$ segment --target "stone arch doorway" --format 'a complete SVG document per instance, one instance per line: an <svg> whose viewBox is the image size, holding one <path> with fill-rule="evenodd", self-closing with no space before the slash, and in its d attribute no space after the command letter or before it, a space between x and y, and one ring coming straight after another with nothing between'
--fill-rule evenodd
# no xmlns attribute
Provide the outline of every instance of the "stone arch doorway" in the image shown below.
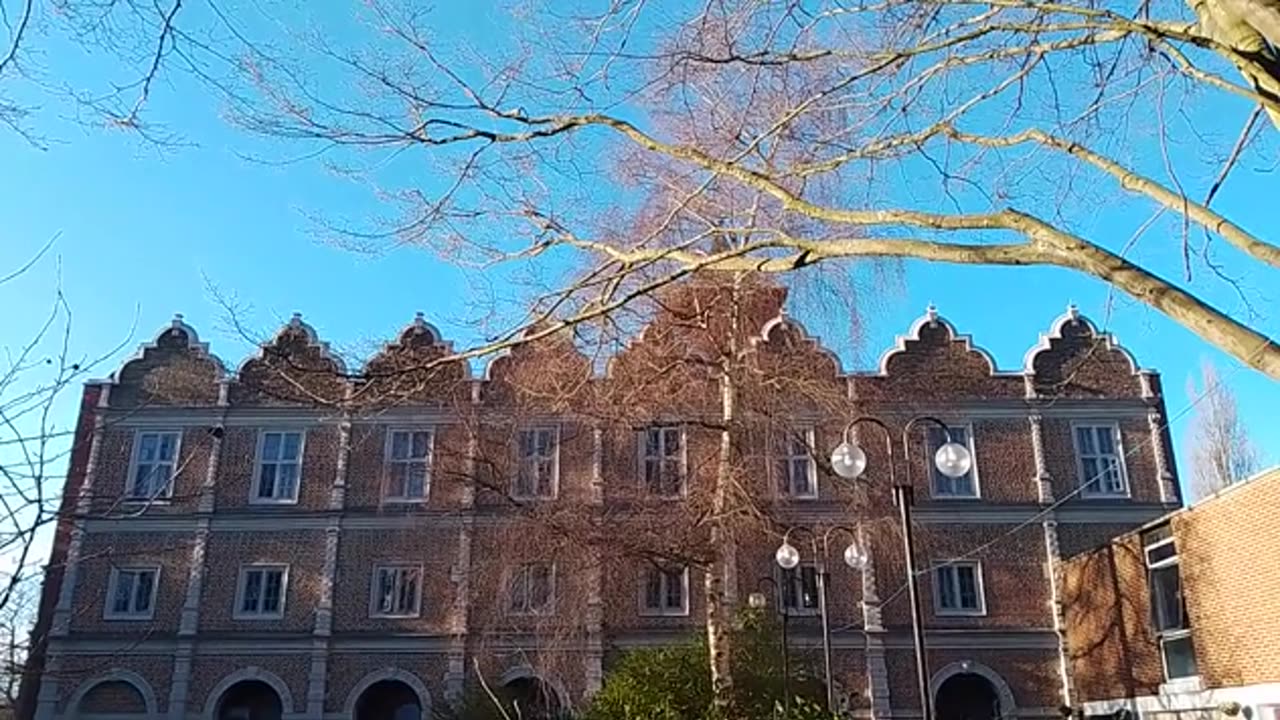
<svg viewBox="0 0 1280 720"><path fill-rule="evenodd" d="M512 709L517 711L522 720L554 720L563 716L566 710L558 688L531 672L515 670L510 672L503 678L502 695L505 704Z"/></svg>
<svg viewBox="0 0 1280 720"><path fill-rule="evenodd" d="M355 704L354 720L424 720L424 709L416 691L405 682L395 679L382 679L368 686L360 695Z"/></svg>
<svg viewBox="0 0 1280 720"><path fill-rule="evenodd" d="M279 693L269 684L261 680L242 680L233 684L223 692L216 705L214 716L215 720L282 720L284 705Z"/></svg>
<svg viewBox="0 0 1280 720"><path fill-rule="evenodd" d="M950 676L941 683L935 694L935 713L937 720L999 720L1006 710L1001 707L999 692L992 682L982 675L969 672L961 672Z"/></svg>
<svg viewBox="0 0 1280 720"><path fill-rule="evenodd" d="M140 675L124 670L114 670L83 683L74 694L68 705L72 718L86 718L106 716L124 718L136 716L140 718L155 715L157 706L154 695L149 684Z"/></svg>
<svg viewBox="0 0 1280 720"><path fill-rule="evenodd" d="M986 665L970 660L947 664L933 675L930 682L930 691L934 699L934 714L938 720L998 720L1017 716L1016 704L1010 687L1001 675Z"/></svg>

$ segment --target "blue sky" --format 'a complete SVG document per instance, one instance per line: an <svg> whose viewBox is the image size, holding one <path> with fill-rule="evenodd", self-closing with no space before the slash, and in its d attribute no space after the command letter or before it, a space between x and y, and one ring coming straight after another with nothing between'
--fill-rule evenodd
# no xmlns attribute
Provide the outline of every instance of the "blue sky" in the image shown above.
<svg viewBox="0 0 1280 720"><path fill-rule="evenodd" d="M47 309L57 269L74 315L74 345L88 355L118 344L138 322L128 350L146 340L176 312L181 312L233 367L250 349L219 323L220 310L206 291L207 281L253 305L252 326L267 331L298 310L335 346L357 348L390 337L420 310L460 345L475 339L460 319L468 315L468 282L459 272L426 253L407 248L376 256L357 254L317 242L306 216L310 211L359 218L382 209L367 188L329 173L314 163L274 166L246 161L241 152L263 147L224 124L218 104L199 87L175 81L158 89L156 100L163 122L196 142L196 146L161 152L116 131L85 128L69 119L69 110L51 99L37 116L43 133L55 139L46 150L36 150L11 133L0 132L0 154L5 170L0 195L0 273L25 261L51 237L59 236L50 257L17 282L0 288L5 321L0 327L0 345L11 347L24 341ZM1280 405L1280 385L1235 363L1162 315L1121 296L1110 305L1105 284L1060 270L959 267L909 263L902 292L885 297L866 322L865 360L855 362L846 348L847 368L864 370L932 301L958 328L994 354L1003 369L1018 368L1024 353L1071 300L1136 354L1142 365L1162 371L1179 455L1185 446L1186 379L1208 358L1238 394L1241 412L1266 460L1280 462L1280 426L1273 410ZM1274 177L1263 169L1244 168L1234 178L1220 206L1246 227L1265 233L1274 229ZM1261 331L1280 336L1275 274L1228 256L1226 265L1254 289ZM94 74L94 61L71 48L58 48L49 72ZM1133 218L1100 211L1090 224L1096 233L1108 233ZM1239 310L1225 286L1198 284L1207 298L1234 312ZM67 403L62 417L70 425L75 405ZM1222 124L1223 134L1234 134L1234 125Z"/></svg>

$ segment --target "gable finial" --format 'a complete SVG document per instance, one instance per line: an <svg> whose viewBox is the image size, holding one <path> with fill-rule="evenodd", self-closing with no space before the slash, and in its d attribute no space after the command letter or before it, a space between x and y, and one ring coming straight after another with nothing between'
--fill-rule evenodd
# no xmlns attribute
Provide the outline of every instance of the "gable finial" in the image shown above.
<svg viewBox="0 0 1280 720"><path fill-rule="evenodd" d="M172 327L179 327L185 325L184 319L184 315L179 312L175 312L172 319Z"/></svg>
<svg viewBox="0 0 1280 720"><path fill-rule="evenodd" d="M1067 316L1073 323L1079 321L1079 310L1074 301L1069 301L1066 312Z"/></svg>
<svg viewBox="0 0 1280 720"><path fill-rule="evenodd" d="M938 311L936 305L931 301L926 308L926 316L930 325L936 325L938 317Z"/></svg>

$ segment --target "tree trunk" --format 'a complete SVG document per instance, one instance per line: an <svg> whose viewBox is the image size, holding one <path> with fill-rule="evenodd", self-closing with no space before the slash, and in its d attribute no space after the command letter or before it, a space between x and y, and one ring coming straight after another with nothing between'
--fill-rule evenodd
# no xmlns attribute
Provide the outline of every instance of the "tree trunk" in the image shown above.
<svg viewBox="0 0 1280 720"><path fill-rule="evenodd" d="M733 374L737 356L737 341L739 326L740 297L738 292L741 273L736 275L730 307L732 315L727 348L720 361L721 431L712 501L711 542L714 560L706 576L706 625L714 707L717 719L728 720L735 717L731 655L730 619L733 611L727 589L731 568L736 558L736 549L732 531L728 526L727 508L733 469L733 425L736 415L736 387Z"/></svg>

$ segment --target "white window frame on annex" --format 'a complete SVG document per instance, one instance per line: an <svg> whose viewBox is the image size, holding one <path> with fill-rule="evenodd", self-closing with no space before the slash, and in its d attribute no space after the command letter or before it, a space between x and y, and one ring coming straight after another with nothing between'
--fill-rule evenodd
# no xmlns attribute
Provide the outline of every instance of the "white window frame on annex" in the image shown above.
<svg viewBox="0 0 1280 720"><path fill-rule="evenodd" d="M259 429L257 438L255 455L249 491L249 504L254 505L294 505L298 503L304 478L307 432L304 428L290 427L271 427ZM298 434L299 438L297 465L297 476L292 497L260 497L258 492L261 480L261 470L265 461L263 455L266 437L271 434ZM279 479L277 474L276 484L278 488Z"/></svg>
<svg viewBox="0 0 1280 720"><path fill-rule="evenodd" d="M774 465L775 471L779 463L785 463L785 476L779 477L774 489L778 498L788 500L816 500L820 496L816 458L814 454L816 446L815 429L810 425L797 425L785 430L779 442L774 443L775 459ZM793 464L799 457L794 452L793 442L797 439L797 434L802 436L807 448L805 460L810 492L803 494L791 493ZM783 490L783 482L786 486L786 491Z"/></svg>
<svg viewBox="0 0 1280 720"><path fill-rule="evenodd" d="M384 469L381 495L384 502L392 504L422 504L429 501L431 490L437 430L434 426L419 425L415 426L405 425L389 426L386 432L383 453L383 465ZM395 433L426 433L428 437L424 466L423 493L421 497L391 494L392 468L393 464L410 464L419 460L405 460L395 461L391 458Z"/></svg>
<svg viewBox="0 0 1280 720"><path fill-rule="evenodd" d="M120 566L113 565L109 574L103 616L104 620L147 621L154 619L156 607L159 598L162 567L157 563L149 564L135 564ZM122 573L136 573L139 572L150 572L154 574L148 611L144 613L130 612L123 612L114 610L114 602ZM131 594L131 602L136 593L136 586Z"/></svg>
<svg viewBox="0 0 1280 720"><path fill-rule="evenodd" d="M667 608L664 603L662 607L656 608L649 607L647 603L647 596L649 573L655 570L662 572L660 568L647 563L640 578L638 602L641 616L648 617L687 617L690 613L690 573L688 565L680 569L681 597L681 608ZM660 593L665 598L666 592Z"/></svg>
<svg viewBox="0 0 1280 720"><path fill-rule="evenodd" d="M181 457L183 433L181 429L169 428L160 429L137 429L133 434L130 460L123 495L124 502L133 503L166 502L172 498L177 475L181 465ZM135 494L135 487L137 472L141 463L140 452L141 454L142 438L147 435L172 435L176 437L171 471L168 482L162 492L152 496Z"/></svg>
<svg viewBox="0 0 1280 720"><path fill-rule="evenodd" d="M685 424L674 422L655 422L640 428L636 434L637 450L637 476L642 494L649 498L669 500L677 500L687 497L688 489L688 434ZM647 449L647 437L649 432L655 430L662 431L672 429L678 433L680 445L679 463L680 487L676 494L664 494L652 492L649 488L646 475ZM661 445L665 450L665 442L660 440Z"/></svg>
<svg viewBox="0 0 1280 720"><path fill-rule="evenodd" d="M936 466L933 457L937 449L930 446L927 434L925 445L927 452L928 482L929 498L935 500L956 500L961 501L982 500L981 484L978 466L978 455L976 450L975 431L973 422L969 420L958 420L954 422L947 421L948 429L964 431L966 440L965 445L970 454L970 469L968 473L972 479L973 493L967 495L938 493L934 475L940 473ZM926 433L936 430L941 433L941 428L929 424L926 428Z"/></svg>
<svg viewBox="0 0 1280 720"><path fill-rule="evenodd" d="M280 620L284 617L288 594L289 580L289 565L282 563L248 563L240 566L237 578L237 585L232 616L233 620ZM248 573L255 571L271 571L278 569L281 573L281 583L279 607L276 612L250 612L243 609L244 596L247 586ZM265 581L263 587L265 589Z"/></svg>
<svg viewBox="0 0 1280 720"><path fill-rule="evenodd" d="M420 617L425 591L425 574L423 564L391 562L374 563L370 577L369 617L376 619L411 619ZM414 607L411 612L403 613L381 611L378 606L380 583L379 581L383 570L411 570L417 572L418 579L417 592L414 601Z"/></svg>
<svg viewBox="0 0 1280 720"><path fill-rule="evenodd" d="M1195 657L1193 630L1183 600L1183 606L1179 611L1182 619L1183 627L1175 629L1159 629L1152 620L1152 630L1155 634L1162 665L1162 672L1166 683L1182 683L1199 679L1198 658ZM1150 543L1144 541L1142 546L1147 588L1149 610L1154 616L1156 604L1152 586L1152 571L1172 569L1177 573L1181 596L1185 594L1185 587L1181 573L1181 560L1172 527L1165 524L1169 531L1167 536ZM1197 661L1197 673L1173 678L1170 673L1166 643L1182 640L1190 640L1193 660ZM1171 547L1174 552L1171 556L1154 561L1151 559L1152 551L1167 546ZM1161 526L1146 529L1142 535L1158 532Z"/></svg>
<svg viewBox="0 0 1280 720"><path fill-rule="evenodd" d="M562 434L560 425L553 423L541 423L518 427L514 451L516 456L516 467L511 482L511 495L513 499L525 501L552 500L558 498L559 491L561 464L561 446ZM549 494L545 495L538 494L535 486L533 493L523 493L519 491L519 474L522 470L526 459L522 453L522 442L524 433L530 432L536 433L545 431L551 433L553 448L551 459L552 463L551 478L551 490Z"/></svg>
<svg viewBox="0 0 1280 720"><path fill-rule="evenodd" d="M932 573L933 606L936 615L940 617L981 617L987 615L987 606L985 594L984 564L978 560L956 559L943 562L937 564ZM977 604L977 608L943 608L942 603L942 593L940 585L941 578L939 573L946 568L957 568L968 567L973 569ZM956 575L956 597L960 598L958 574Z"/></svg>
<svg viewBox="0 0 1280 720"><path fill-rule="evenodd" d="M1080 497L1090 499L1127 499L1131 497L1132 487L1127 469L1126 456L1119 422L1112 420L1077 420L1070 423L1073 457L1077 479L1076 486L1079 490ZM1078 428L1097 428L1107 428L1112 432L1113 443L1121 480L1124 487L1122 492L1103 492L1089 489L1089 478L1085 476L1084 461L1079 443Z"/></svg>
<svg viewBox="0 0 1280 720"><path fill-rule="evenodd" d="M517 564L508 571L504 587L506 591L507 609L509 614L519 616L549 616L555 614L556 602L556 593L558 569L554 561L535 560ZM547 605L539 608L530 607L528 601L531 586L526 569L536 565L544 565L549 569ZM513 607L514 590L516 582L525 582L525 589L526 607L520 609Z"/></svg>

